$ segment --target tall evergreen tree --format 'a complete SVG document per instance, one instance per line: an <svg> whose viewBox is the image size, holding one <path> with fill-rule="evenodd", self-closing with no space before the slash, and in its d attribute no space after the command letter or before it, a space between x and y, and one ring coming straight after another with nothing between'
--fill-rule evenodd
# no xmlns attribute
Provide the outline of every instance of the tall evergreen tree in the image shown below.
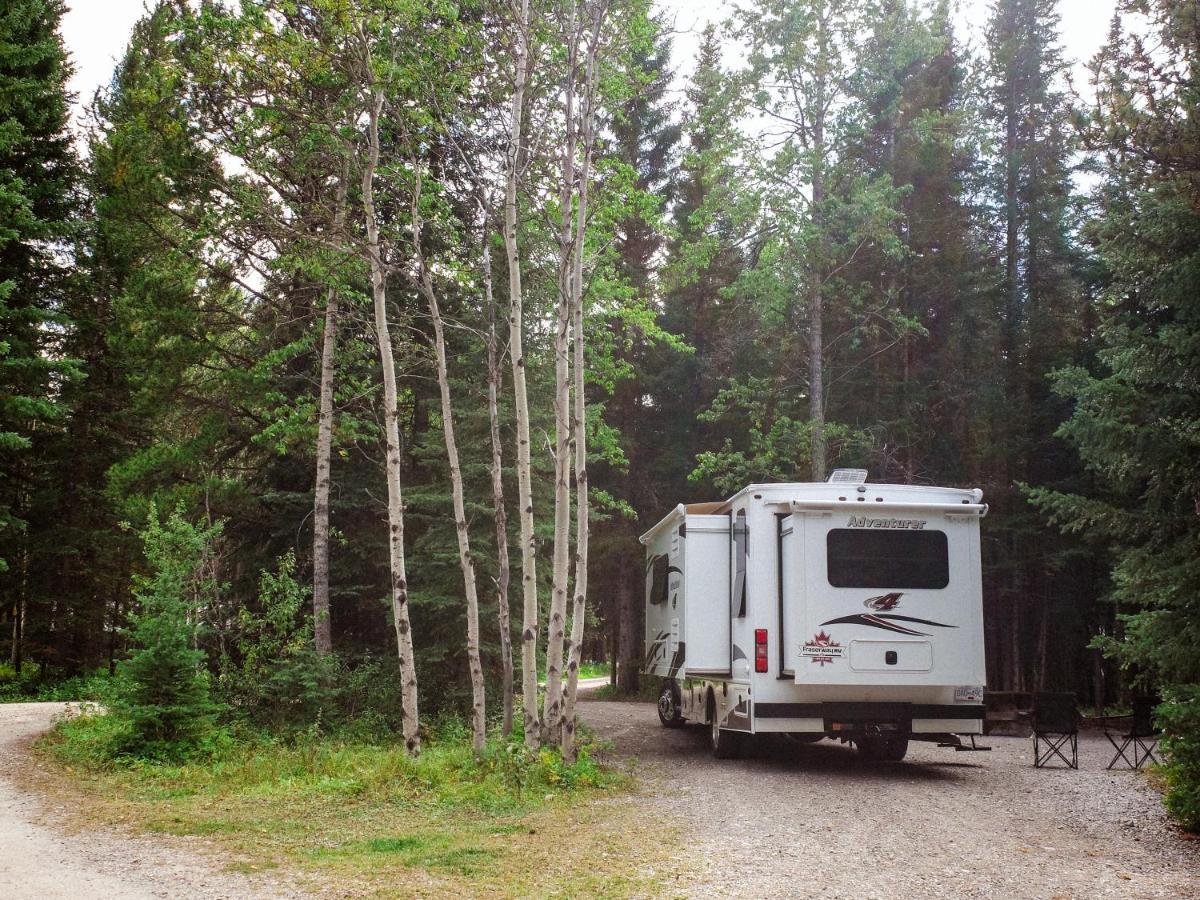
<svg viewBox="0 0 1200 900"><path fill-rule="evenodd" d="M1065 600L1085 600L1094 587L1086 569L1072 572L1064 565L1074 547L1052 538L1015 491L1017 482L1052 483L1069 475L1078 464L1053 433L1069 410L1050 393L1049 371L1072 361L1083 337L1085 299L1077 273L1079 262L1070 242L1074 210L1070 161L1075 148L1069 129L1071 106L1065 91L1056 4L1050 0L996 0L987 31L986 121L991 127L993 146L990 192L1003 244L1000 356L1004 395L993 413L991 455L984 463L991 476L983 484L999 514L985 564L989 570L991 621L1004 624L993 632L990 682L1017 690L1046 685L1051 629L1056 605Z"/></svg>
<svg viewBox="0 0 1200 900"><path fill-rule="evenodd" d="M1105 268L1099 358L1093 371L1071 366L1056 373L1055 389L1075 405L1060 433L1078 450L1086 466L1098 476L1089 495L1035 490L1034 501L1063 529L1099 542L1113 561L1111 599L1117 607L1118 629L1103 641L1103 648L1133 674L1141 690L1160 689L1168 702L1159 711L1171 737L1167 803L1190 829L1200 826L1200 594L1200 302L1200 40L1194 6L1165 1L1119 3L1120 14L1146 13L1151 32L1146 38L1130 32L1115 17L1107 47L1092 62L1098 104L1082 125L1086 140L1107 166L1098 195L1100 216L1087 230Z"/></svg>
<svg viewBox="0 0 1200 900"><path fill-rule="evenodd" d="M13 0L0 9L0 592L6 599L4 614L12 629L11 658L18 668L22 659L24 617L29 601L28 521L47 505L45 491L51 491L40 457L40 446L61 425L64 409L60 394L65 383L77 375L76 365L63 354L62 337L70 325L65 312L70 286L67 266L79 203L78 171L68 128L69 100L65 87L71 70L57 29L65 8L61 0Z"/></svg>
<svg viewBox="0 0 1200 900"><path fill-rule="evenodd" d="M638 613L640 609L639 560L631 558L639 527L644 527L656 493L648 460L657 453L655 411L643 403L647 363L656 346L639 322L613 316L602 331L611 345L604 355L614 363L611 395L604 403L604 422L621 448L619 457L602 458L594 468L592 487L612 502L608 517L596 527L592 552L594 560L593 593L599 599L600 614L609 625L613 659L623 660L618 672L619 687L630 691L636 683L638 661L620 654L621 641L640 634ZM637 308L652 308L657 299L655 276L664 242L662 219L672 199L672 174L680 131L668 93L673 75L670 66L672 40L660 23L651 18L652 35L636 44L628 61L629 94L611 114L612 156L624 166L631 189L647 202L633 205L616 225L615 275Z"/></svg>

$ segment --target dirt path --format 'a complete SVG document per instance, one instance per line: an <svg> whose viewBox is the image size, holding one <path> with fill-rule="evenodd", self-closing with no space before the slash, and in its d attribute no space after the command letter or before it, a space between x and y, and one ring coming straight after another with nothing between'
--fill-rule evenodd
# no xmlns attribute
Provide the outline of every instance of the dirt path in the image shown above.
<svg viewBox="0 0 1200 900"><path fill-rule="evenodd" d="M219 861L204 857L184 839L155 836L151 838L112 832L64 833L53 825L61 812L13 783L11 774L28 760L22 745L46 728L69 705L60 703L0 704L0 897L15 900L149 900L153 898L272 898L300 896L281 885L220 871Z"/></svg>
<svg viewBox="0 0 1200 900"><path fill-rule="evenodd" d="M663 729L651 704L592 701L580 707L583 719L652 781L654 811L678 816L684 823L684 847L696 865L680 884L664 885L665 892L697 897L911 898L946 897L1083 898L1200 897L1200 841L1186 842L1168 821L1158 797L1139 773L1104 771L1111 754L1102 735L1080 738L1080 770L1033 769L1028 739L988 737L992 753L956 753L926 744L914 744L905 763L865 764L850 747L831 742L757 750L751 759L715 761L708 750L706 728Z"/></svg>

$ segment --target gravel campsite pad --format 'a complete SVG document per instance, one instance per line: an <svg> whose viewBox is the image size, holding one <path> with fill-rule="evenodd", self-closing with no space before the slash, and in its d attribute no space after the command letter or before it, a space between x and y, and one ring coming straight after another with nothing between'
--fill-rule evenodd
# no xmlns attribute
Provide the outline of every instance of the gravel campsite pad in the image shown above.
<svg viewBox="0 0 1200 900"><path fill-rule="evenodd" d="M864 763L851 747L826 740L815 744L762 747L746 759L719 761L710 757L707 728L663 729L652 705L597 701L581 707L582 718L623 757L637 759L637 772L651 782L653 808L683 821L683 853L690 861L678 874L663 878L664 893L682 896L868 898L981 897L1082 898L1200 897L1200 841L1188 841L1170 822L1145 774L1104 769L1113 754L1102 734L1080 735L1080 770L1033 769L1030 739L991 736L980 742L994 748L989 753L962 753L914 742L904 763Z"/></svg>

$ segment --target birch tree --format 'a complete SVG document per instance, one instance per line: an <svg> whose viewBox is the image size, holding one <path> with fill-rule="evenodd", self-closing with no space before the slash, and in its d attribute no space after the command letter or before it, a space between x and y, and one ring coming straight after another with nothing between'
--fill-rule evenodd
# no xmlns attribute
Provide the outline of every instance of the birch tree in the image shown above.
<svg viewBox="0 0 1200 900"><path fill-rule="evenodd" d="M540 744L540 718L538 705L537 656L538 612L534 515L531 482L531 459L529 410L525 371L523 286L518 228L519 214L519 187L528 158L522 146L527 87L532 62L529 0L521 0L513 9L516 18L511 22L513 86L504 170L505 189L503 234L509 282L509 353L513 376L513 400L517 434L516 464L517 468L522 577L522 634L521 639L523 724L526 744L534 748Z"/></svg>
<svg viewBox="0 0 1200 900"><path fill-rule="evenodd" d="M396 374L387 307L387 273L382 252L374 189L380 158L380 120L385 104L385 92L375 73L375 61L371 46L373 39L364 23L360 23L358 37L361 50L361 72L364 78L367 123L365 155L361 173L361 195L366 236L365 255L369 268L376 334L384 386L383 408L385 430L389 560L391 579L391 601L402 682L403 735L407 752L414 756L420 752L417 683L408 601L408 590L404 543L404 520Z"/></svg>
<svg viewBox="0 0 1200 900"><path fill-rule="evenodd" d="M581 40L577 1L571 0L566 16L564 36L566 62L561 87L563 110L563 142L560 152L558 275L555 336L553 346L555 377L554 411L555 439L553 458L554 470L554 513L552 591L547 634L546 688L543 715L544 738L555 744L559 743L562 706L562 673L565 620L569 585L571 441L572 437L570 359L574 261L578 256L573 225L576 188L576 157L578 138L576 102L578 54ZM578 177L584 181L588 173L581 171Z"/></svg>
<svg viewBox="0 0 1200 900"><path fill-rule="evenodd" d="M434 332L434 350L444 439L451 483L453 509L460 564L463 577L467 616L467 652L472 691L472 720L473 748L477 755L482 753L486 740L486 695L480 653L477 581L471 551L461 468L455 429L447 360L444 323L431 271L422 247L424 220L422 209L422 191L423 175L420 162L412 165L414 184L410 203L413 252L415 271L411 278L427 303Z"/></svg>
<svg viewBox="0 0 1200 900"><path fill-rule="evenodd" d="M485 206L481 231L481 265L487 320L487 386L489 431L491 450L491 464L490 468L497 560L496 590L502 670L503 735L508 736L513 728L513 662L511 638L509 600L510 565L503 474L503 451L499 423L499 396L502 381L501 372L502 360L498 340L490 241L490 217Z"/></svg>
<svg viewBox="0 0 1200 900"><path fill-rule="evenodd" d="M322 337L314 494L313 580L314 643L318 655L332 652L329 581L329 541L331 466L337 334L340 300L336 285L327 287ZM335 240L343 241L346 212L348 172L344 168L338 182L333 232Z"/></svg>
<svg viewBox="0 0 1200 900"><path fill-rule="evenodd" d="M601 37L608 11L608 4L599 4L589 10L591 32L587 45L582 88L581 124L583 156L575 215L575 249L571 282L570 309L573 331L573 367L574 407L572 424L575 446L574 470L576 499L574 592L570 640L568 646L568 681L560 729L564 755L573 760L575 753L575 705L586 617L589 517L587 462L588 455L585 380L586 375L584 288L584 262L588 216L589 182L595 148L595 131L598 82L598 55Z"/></svg>

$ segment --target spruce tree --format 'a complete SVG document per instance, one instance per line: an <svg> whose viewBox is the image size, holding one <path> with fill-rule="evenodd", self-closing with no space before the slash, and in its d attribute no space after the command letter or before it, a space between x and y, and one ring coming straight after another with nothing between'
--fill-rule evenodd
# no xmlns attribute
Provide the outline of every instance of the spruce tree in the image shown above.
<svg viewBox="0 0 1200 900"><path fill-rule="evenodd" d="M118 687L114 707L128 721L131 732L125 751L154 758L187 754L203 738L213 722L216 709L209 696L205 651L198 648L198 621L202 612L212 607L220 587L213 578L209 560L221 529L219 525L199 527L189 523L178 509L161 522L152 504L148 523L141 534L148 573L134 577L135 606L129 632L132 654L118 669Z"/></svg>
<svg viewBox="0 0 1200 900"><path fill-rule="evenodd" d="M992 534L999 550L984 560L992 586L987 598L991 621L1002 624L993 634L989 682L1015 690L1044 689L1049 675L1052 622L1079 609L1094 588L1087 560L1078 557L1077 547L1050 536L1016 491L1016 483L1054 484L1075 472L1078 464L1053 434L1069 410L1050 390L1049 371L1076 360L1084 333L1085 296L1079 276L1080 261L1070 245L1076 207L1071 180L1075 142L1069 128L1071 106L1063 83L1058 14L1053 0L996 0L987 31L986 116L994 148L988 182L998 231L1003 235L1003 273L998 308L1002 331L998 346L1003 393L993 414L991 457L985 461L992 478L983 484L998 515ZM1072 571L1069 560L1081 563Z"/></svg>
<svg viewBox="0 0 1200 900"><path fill-rule="evenodd" d="M1106 279L1098 360L1094 368L1068 367L1056 373L1055 390L1073 402L1073 414L1060 430L1096 476L1092 492L1085 495L1046 490L1034 491L1035 502L1059 527L1098 542L1113 559L1111 599L1117 610L1117 631L1101 640L1102 648L1125 667L1140 692L1161 691L1166 701L1159 712L1170 736L1167 805L1191 829L1200 828L1200 612L1200 305L1200 48L1194 10L1172 2L1121 3L1120 13L1148 11L1152 41L1127 32L1115 18L1108 44L1092 63L1099 104L1081 126L1089 145L1108 162L1106 176L1099 191L1100 215L1087 231L1104 264Z"/></svg>
<svg viewBox="0 0 1200 900"><path fill-rule="evenodd" d="M22 657L22 629L28 607L29 548L24 534L48 487L38 451L47 434L60 426L64 408L59 395L64 384L78 374L75 366L62 352L61 337L69 327L64 304L70 285L64 258L69 257L78 203L77 166L68 129L69 101L65 86L71 70L57 29L65 8L60 0L11 0L0 9L0 591L12 605L4 612L12 619L12 660L19 668Z"/></svg>

